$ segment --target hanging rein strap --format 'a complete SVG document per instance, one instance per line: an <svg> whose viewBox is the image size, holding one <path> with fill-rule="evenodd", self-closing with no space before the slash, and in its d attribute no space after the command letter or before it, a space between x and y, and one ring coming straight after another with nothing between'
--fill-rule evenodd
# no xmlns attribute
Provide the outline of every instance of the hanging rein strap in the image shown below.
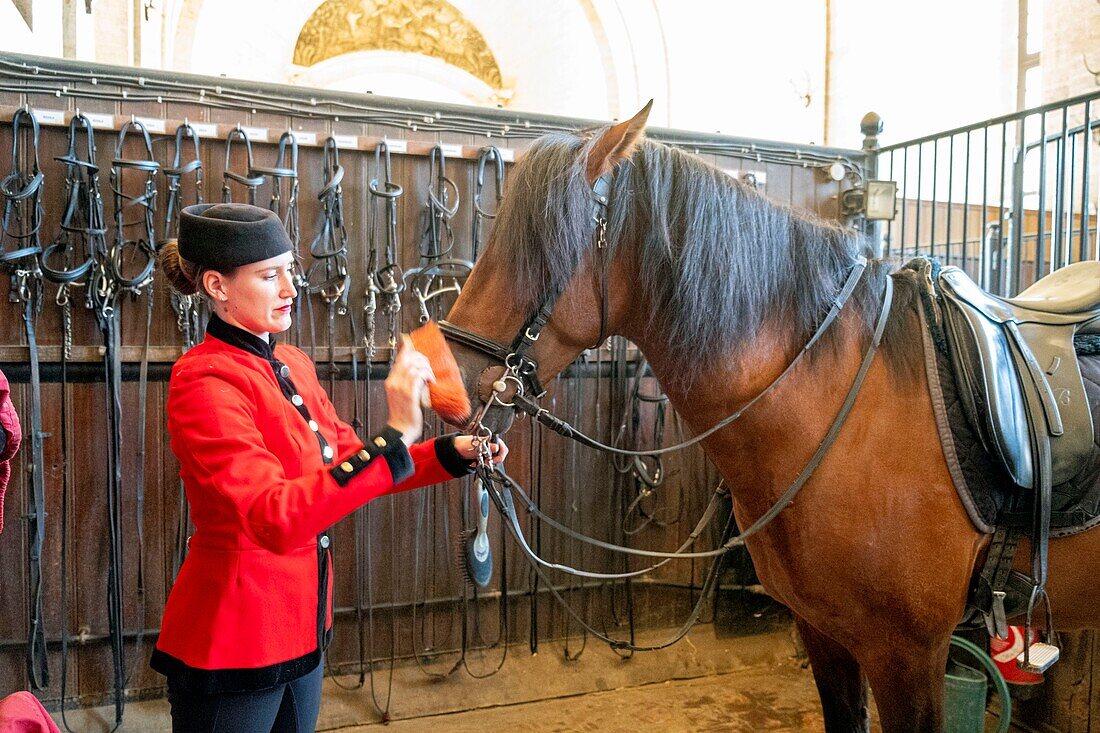
<svg viewBox="0 0 1100 733"><path fill-rule="evenodd" d="M178 237L180 213L186 204L182 184L184 175L193 174L193 204L203 203L203 171L199 137L193 127L186 121L176 129L174 152L171 168L164 168L168 189L163 237L165 241ZM177 327L181 335L182 349L185 353L196 344L202 331L201 297L197 295L184 296L172 290L170 294L170 302L177 319ZM178 511L172 572L173 582L178 574L187 553L186 540L190 530L189 507L181 478L179 484ZM184 163L185 142L188 138L191 142L191 158Z"/></svg>
<svg viewBox="0 0 1100 733"><path fill-rule="evenodd" d="M348 304L351 288L351 278L348 257L348 235L343 214L343 196L342 181L346 172L340 162L335 138L328 137L324 149L323 186L317 197L321 203L323 219L321 230L310 245L310 252L316 260L306 275L310 293L319 294L328 307L328 335L330 378L330 389L334 391L338 372L335 356L336 350L336 317L347 317L351 348L351 371L353 406L352 426L358 432L363 427L359 414L359 395L358 390L359 374L358 349L360 340L355 319L349 315Z"/></svg>
<svg viewBox="0 0 1100 733"><path fill-rule="evenodd" d="M38 257L41 252L40 233L43 211L41 201L44 178L39 166L39 125L28 107L17 110L12 120L12 171L0 181L0 196L3 200L3 217L0 226L0 264L11 276L10 302L21 303L29 357L30 375L29 415L31 446L29 469L30 476L29 557L31 613L26 662L29 680L33 689L48 688L50 680L45 638L44 591L41 564L45 533L46 507L44 472L44 433L42 424L40 374L36 334L36 321L41 309L43 293ZM19 150L25 124L31 131L31 151L26 155Z"/></svg>
<svg viewBox="0 0 1100 733"><path fill-rule="evenodd" d="M69 477L69 456L66 425L68 411L67 368L72 338L70 289L80 284L79 279L92 272L95 254L107 247L103 241L106 234L95 160L94 131L86 117L77 113L69 122L67 154L54 158L66 165L65 206L58 236L41 254L40 263L44 278L59 285L56 301L62 309L63 344L61 360L61 451L64 467L61 473L62 490L61 545L61 608L62 616L61 639L61 715L65 723L68 662L69 612L67 600ZM118 705L120 688L116 679L116 725L122 717ZM81 129L84 133L84 156L77 152ZM115 628L111 626L112 653L114 652ZM32 369L37 360L32 353Z"/></svg>
<svg viewBox="0 0 1100 733"><path fill-rule="evenodd" d="M151 140L146 129L139 121L133 120L123 125L117 141L111 172L111 184L115 200L115 242L109 262L113 268L112 276L118 288L129 290L135 299L146 288L146 305L145 339L139 370L139 393L137 411L135 488L136 500L137 576L136 593L139 604L138 618L143 620L145 607L144 557L144 521L146 406L148 393L148 369L154 306L152 278L156 260L155 214L157 197L156 177L161 165L153 159ZM116 334L115 342L118 353L111 354L115 363L110 368L118 390L113 399L121 403L121 337L116 313L113 317ZM126 136L131 129L140 132L145 156L140 159L124 158ZM124 172L131 169L145 175L142 193L132 197L124 191ZM139 263L144 257L144 264L135 275L129 276L123 273L123 261L135 258L127 253L136 251ZM119 535L121 538L121 481L115 501ZM141 622L136 638L137 658L141 659L144 626ZM131 240L126 238L126 228L139 225L138 238ZM137 209L141 217L135 221L125 221L126 211ZM121 419L114 434L121 445ZM118 565L120 593L122 560L119 552Z"/></svg>

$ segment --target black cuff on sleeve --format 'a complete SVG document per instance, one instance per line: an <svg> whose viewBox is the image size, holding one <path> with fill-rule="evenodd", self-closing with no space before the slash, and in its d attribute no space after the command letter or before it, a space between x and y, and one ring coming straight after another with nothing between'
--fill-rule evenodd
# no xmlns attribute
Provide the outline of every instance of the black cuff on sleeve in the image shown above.
<svg viewBox="0 0 1100 733"><path fill-rule="evenodd" d="M384 457L390 469L395 485L414 475L415 469L410 453L402 440L402 434L396 429L387 425L378 436L372 439L367 447L373 454L375 450Z"/></svg>
<svg viewBox="0 0 1100 733"><path fill-rule="evenodd" d="M440 464L453 476L458 478L472 474L476 467L476 461L464 458L455 447L455 438L457 434L449 434L438 438L434 442L435 453Z"/></svg>
<svg viewBox="0 0 1100 733"><path fill-rule="evenodd" d="M413 475L414 467L412 459L399 431L388 425L378 435L373 438L360 450L333 468L330 472L336 482L342 487L346 485L377 457L382 456L388 464L394 484L398 484Z"/></svg>

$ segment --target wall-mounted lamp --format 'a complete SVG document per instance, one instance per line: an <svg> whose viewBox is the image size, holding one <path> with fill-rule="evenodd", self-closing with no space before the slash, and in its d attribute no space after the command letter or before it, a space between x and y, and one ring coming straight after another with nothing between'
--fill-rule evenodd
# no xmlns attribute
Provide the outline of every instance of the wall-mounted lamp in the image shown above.
<svg viewBox="0 0 1100 733"><path fill-rule="evenodd" d="M866 220L874 221L879 220L893 220L896 214L897 203L896 199L897 189L897 183L893 181L881 180L867 180L864 187L851 189L841 194L841 206L844 214L848 216L862 215Z"/></svg>

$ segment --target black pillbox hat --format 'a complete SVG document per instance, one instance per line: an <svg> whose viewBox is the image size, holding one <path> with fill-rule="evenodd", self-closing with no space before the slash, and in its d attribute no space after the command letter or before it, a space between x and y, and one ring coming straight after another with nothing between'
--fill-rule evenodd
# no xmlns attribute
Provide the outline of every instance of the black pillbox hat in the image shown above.
<svg viewBox="0 0 1100 733"><path fill-rule="evenodd" d="M271 258L293 250L293 245L279 217L270 210L244 203L216 203L187 206L181 213L178 247L180 257L189 262L222 271Z"/></svg>

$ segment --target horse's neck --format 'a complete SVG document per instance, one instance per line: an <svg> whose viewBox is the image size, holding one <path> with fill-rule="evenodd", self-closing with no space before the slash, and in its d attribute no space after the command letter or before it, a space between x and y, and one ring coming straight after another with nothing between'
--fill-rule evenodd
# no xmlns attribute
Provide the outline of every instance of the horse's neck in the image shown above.
<svg viewBox="0 0 1100 733"><path fill-rule="evenodd" d="M829 426L850 385L861 355L857 325L842 318L834 327L842 329L838 349L821 351L814 360L806 360L735 422L704 441L703 445L738 500L754 511L762 512L780 495L808 459ZM707 365L699 379L690 386L681 385L676 378L682 360L692 356L667 352L655 339L639 336L638 343L674 407L696 434L712 427L762 392L784 371L791 357L789 348L766 328L754 344L718 363Z"/></svg>

